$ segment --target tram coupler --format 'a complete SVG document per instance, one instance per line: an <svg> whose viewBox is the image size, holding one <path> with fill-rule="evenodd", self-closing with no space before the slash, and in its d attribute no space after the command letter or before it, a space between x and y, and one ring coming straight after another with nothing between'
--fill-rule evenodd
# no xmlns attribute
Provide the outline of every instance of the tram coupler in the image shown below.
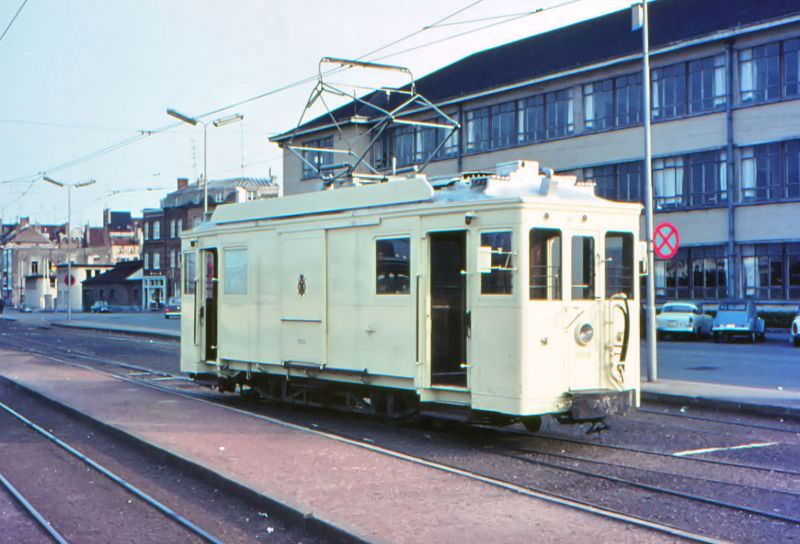
<svg viewBox="0 0 800 544"><path fill-rule="evenodd" d="M634 390L621 391L601 389L574 391L569 394L572 402L568 415L569 419L576 423L586 422L591 423L613 415L624 415L634 404Z"/></svg>

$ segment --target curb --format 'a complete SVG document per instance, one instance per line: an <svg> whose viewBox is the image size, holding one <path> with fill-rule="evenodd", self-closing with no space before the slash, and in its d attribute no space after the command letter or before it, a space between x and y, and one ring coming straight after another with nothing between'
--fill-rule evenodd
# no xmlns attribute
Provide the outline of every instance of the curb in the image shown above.
<svg viewBox="0 0 800 544"><path fill-rule="evenodd" d="M163 338L178 341L180 341L180 333L176 332L138 329L134 328L118 328L106 327L99 325L87 325L75 323L56 322L52 322L50 326L84 330L116 333L137 336L143 336Z"/></svg>
<svg viewBox="0 0 800 544"><path fill-rule="evenodd" d="M779 417L792 420L800 421L800 407L759 404L724 399L695 396L685 396L674 394L642 391L641 396L642 401L653 402L676 405L687 405L696 407L763 416Z"/></svg>
<svg viewBox="0 0 800 544"><path fill-rule="evenodd" d="M105 422L96 419L74 408L0 374L0 381L8 384L32 398L37 399L66 412L83 421L99 427L113 436L124 441L146 453L154 455L195 476L230 493L235 494L247 501L254 502L265 508L275 511L277 516L282 517L285 523L297 526L326 541L350 544L367 544L368 542L352 532L333 523L316 517L312 512L304 512L291 505L257 491L238 481L226 477L192 460L183 457L169 450L155 445Z"/></svg>

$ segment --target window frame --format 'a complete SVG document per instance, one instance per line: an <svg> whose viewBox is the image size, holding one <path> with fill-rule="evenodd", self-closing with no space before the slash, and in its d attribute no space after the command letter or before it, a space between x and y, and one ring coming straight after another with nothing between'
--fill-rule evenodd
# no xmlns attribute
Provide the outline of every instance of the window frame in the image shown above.
<svg viewBox="0 0 800 544"><path fill-rule="evenodd" d="M492 269L490 273L480 273L480 287L479 291L481 296L509 296L514 294L515 273L517 270L515 267L517 254L514 250L514 230L510 227L497 227L478 231L479 247L487 247L484 243L484 236L493 235L508 235L508 243L509 247L507 251L502 247L498 248L492 247L491 263ZM491 287L489 280L494 280L495 287L501 288L501 290L494 291L484 290ZM507 253L494 253L496 248ZM503 259L504 255L508 256L505 263L500 263ZM495 269L495 266L503 266L505 269ZM494 263L497 259L498 263Z"/></svg>
<svg viewBox="0 0 800 544"><path fill-rule="evenodd" d="M249 290L249 252L247 246L228 246L222 248L222 257L223 287L222 291L225 296L230 295L234 296L247 295ZM229 256L233 254L244 254L244 262L234 263L236 268L243 268L243 280L236 284L229 283L233 277L230 272Z"/></svg>
<svg viewBox="0 0 800 544"><path fill-rule="evenodd" d="M182 293L186 295L195 294L197 278L197 269L198 253L195 251L188 251L183 252L182 273L183 286Z"/></svg>
<svg viewBox="0 0 800 544"><path fill-rule="evenodd" d="M528 229L528 273L529 277L528 294L528 299L532 301L564 301L564 231L558 228L534 226ZM545 248L545 255L546 260L544 264L534 264L534 236L539 233L551 235L537 241ZM554 253L553 240L557 239L558 264L554 264L550 262ZM544 267L544 274L533 274L534 267L540 268ZM534 296L534 289L544 291L543 297L538 293ZM544 283L534 281L534 278L544 278Z"/></svg>
<svg viewBox="0 0 800 544"><path fill-rule="evenodd" d="M597 269L595 261L595 253L597 244L597 240L594 234L588 233L572 233L570 237L570 301L590 301L595 300L597 293ZM588 275L589 283L576 284L576 265L580 264L576 258L576 242L581 240L590 242L588 249L584 243L581 249L581 279L584 280L583 276ZM576 295L576 289L584 290L583 294ZM588 260L586 253L588 250Z"/></svg>
<svg viewBox="0 0 800 544"><path fill-rule="evenodd" d="M412 235L409 233L399 233L397 234L382 234L373 238L373 259L374 267L372 267L373 274L372 291L373 295L380 297L387 296L393 297L400 296L409 296L413 294L414 290L412 278L412 268L413 252ZM394 242L396 241L406 241L408 250L405 266L407 278L407 283L405 289L402 289L402 284L400 284L400 290L381 290L381 277L382 273L381 266L382 262L380 259L382 254L378 252L380 242ZM384 264L390 258L384 257ZM395 249L395 256L390 259L396 258L396 246Z"/></svg>

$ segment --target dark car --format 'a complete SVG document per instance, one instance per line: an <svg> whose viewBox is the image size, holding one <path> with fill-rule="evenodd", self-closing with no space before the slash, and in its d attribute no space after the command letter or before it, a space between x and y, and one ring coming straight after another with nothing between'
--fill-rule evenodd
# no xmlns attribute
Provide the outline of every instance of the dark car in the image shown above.
<svg viewBox="0 0 800 544"><path fill-rule="evenodd" d="M728 340L734 337L743 337L749 339L754 343L764 339L766 331L765 321L757 315L755 303L751 300L744 301L733 301L720 303L718 310L713 322L712 333L714 341Z"/></svg>
<svg viewBox="0 0 800 544"><path fill-rule="evenodd" d="M179 297L171 297L167 303L164 307L164 316L166 320L173 317L181 318L181 305Z"/></svg>

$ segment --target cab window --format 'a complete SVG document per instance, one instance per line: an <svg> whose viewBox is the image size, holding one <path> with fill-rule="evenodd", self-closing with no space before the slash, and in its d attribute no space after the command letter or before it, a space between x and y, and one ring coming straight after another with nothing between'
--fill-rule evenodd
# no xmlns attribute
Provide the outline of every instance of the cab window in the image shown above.
<svg viewBox="0 0 800 544"><path fill-rule="evenodd" d="M606 285L606 297L608 298L616 294L624 294L629 298L633 298L634 294L633 285L634 280L633 275L634 266L633 251L633 235L630 233L608 232L605 238L605 263Z"/></svg>
<svg viewBox="0 0 800 544"><path fill-rule="evenodd" d="M528 297L532 300L561 300L562 270L562 235L560 230L554 229L531 229L530 233L529 248L530 267L529 274L530 292Z"/></svg>
<svg viewBox="0 0 800 544"><path fill-rule="evenodd" d="M571 292L573 300L589 300L594 299L595 295L594 264L594 238L590 236L574 236L572 239L572 287Z"/></svg>
<svg viewBox="0 0 800 544"><path fill-rule="evenodd" d="M491 247L491 272L481 274L481 294L512 294L512 284L513 256L511 244L512 232L487 232L481 233L481 247Z"/></svg>

